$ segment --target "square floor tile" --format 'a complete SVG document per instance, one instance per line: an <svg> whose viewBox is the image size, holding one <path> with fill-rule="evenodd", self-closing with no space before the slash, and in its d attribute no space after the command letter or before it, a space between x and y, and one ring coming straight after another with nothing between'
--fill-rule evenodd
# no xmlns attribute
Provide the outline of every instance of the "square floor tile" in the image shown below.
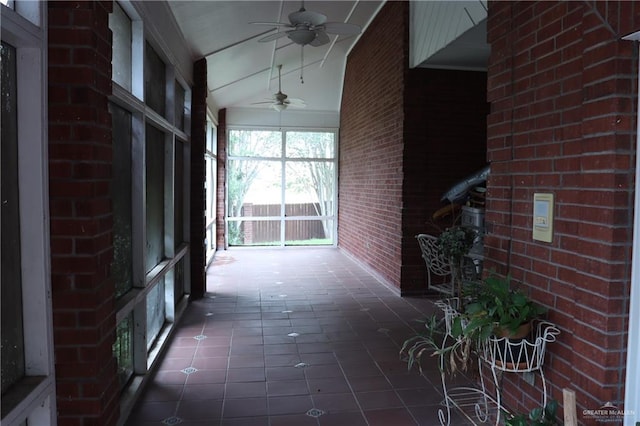
<svg viewBox="0 0 640 426"><path fill-rule="evenodd" d="M284 380L280 381L271 381L267 382L267 393L269 397L278 396L305 395L309 395L309 390L307 386L307 382L304 380Z"/></svg>
<svg viewBox="0 0 640 426"><path fill-rule="evenodd" d="M230 399L224 401L223 419L239 417L251 417L267 415L268 413L266 398L243 398L241 399Z"/></svg>
<svg viewBox="0 0 640 426"><path fill-rule="evenodd" d="M269 416L275 415L294 414L298 414L298 415L306 413L309 409L313 408L313 401L309 395L299 395L295 396L268 397Z"/></svg>

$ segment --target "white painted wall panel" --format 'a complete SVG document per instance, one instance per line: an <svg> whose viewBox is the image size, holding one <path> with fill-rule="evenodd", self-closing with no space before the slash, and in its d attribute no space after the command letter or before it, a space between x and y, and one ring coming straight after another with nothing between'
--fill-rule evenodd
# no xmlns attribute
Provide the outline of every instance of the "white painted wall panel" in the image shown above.
<svg viewBox="0 0 640 426"><path fill-rule="evenodd" d="M418 1L410 3L410 67L414 68L450 44L459 37L487 17L485 0L477 1Z"/></svg>

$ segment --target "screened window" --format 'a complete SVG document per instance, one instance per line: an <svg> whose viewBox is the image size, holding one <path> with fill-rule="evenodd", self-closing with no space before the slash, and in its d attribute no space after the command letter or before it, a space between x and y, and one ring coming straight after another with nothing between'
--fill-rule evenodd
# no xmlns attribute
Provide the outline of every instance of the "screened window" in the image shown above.
<svg viewBox="0 0 640 426"><path fill-rule="evenodd" d="M281 246L286 245L335 245L336 177L336 140L334 131L263 130L231 129L229 133L229 155L227 165L227 241L229 245Z"/></svg>
<svg viewBox="0 0 640 426"><path fill-rule="evenodd" d="M24 377L25 371L23 327L20 220L18 176L18 135L16 61L16 49L12 46L2 42L1 51L1 78L2 88L1 99L2 105L1 158L2 162L1 177L1 233L2 237L1 258L1 301L2 329L1 362L2 367L1 382L2 394Z"/></svg>
<svg viewBox="0 0 640 426"><path fill-rule="evenodd" d="M114 252L111 270L116 288L116 298L120 297L133 287L132 238L132 162L131 158L132 140L131 134L132 120L130 112L111 103L110 108L112 117L113 159L113 182L111 187L113 211L113 246Z"/></svg>
<svg viewBox="0 0 640 426"><path fill-rule="evenodd" d="M146 245L147 251L145 271L149 272L164 259L164 192L165 188L164 181L165 177L164 156L164 134L153 126L147 125L146 130L145 158L146 192Z"/></svg>
<svg viewBox="0 0 640 426"><path fill-rule="evenodd" d="M141 382L138 377L146 374L165 343L168 334L186 303L185 290L189 288L185 272L185 264L188 248L185 238L185 220L189 219L188 198L185 191L190 171L189 138L185 132L190 91L175 67L161 59L170 55L156 49L152 39L145 39L144 21L137 14L135 6L127 2L115 4L110 20L110 28L114 34L113 53L113 72L114 90L111 107L113 134L113 185L114 255L112 270L117 292L116 335L113 351L118 367L118 376L122 389L123 407L131 407L130 399Z"/></svg>
<svg viewBox="0 0 640 426"><path fill-rule="evenodd" d="M131 20L119 4L114 3L113 8L113 12L109 18L109 25L112 30L113 44L112 67L113 81L117 83L130 92L132 89L132 31Z"/></svg>
<svg viewBox="0 0 640 426"><path fill-rule="evenodd" d="M166 68L164 63L160 57L147 41L145 49L144 73L145 89L145 103L160 115L165 116L166 94Z"/></svg>
<svg viewBox="0 0 640 426"><path fill-rule="evenodd" d="M44 36L48 32L42 11L47 3L1 1L0 6L2 21L2 39L0 47L0 68L1 92L0 96L1 150L0 218L2 234L0 291L1 313L1 423L6 426L21 425L55 425L55 385L51 295L50 251L48 205L47 131L45 94L42 82L47 82L46 44Z"/></svg>
<svg viewBox="0 0 640 426"><path fill-rule="evenodd" d="M217 130L212 121L207 121L207 138L205 155L206 179L205 183L206 193L206 204L205 208L206 222L206 230L205 241L207 264L211 262L215 253L216 247L216 212L217 182Z"/></svg>

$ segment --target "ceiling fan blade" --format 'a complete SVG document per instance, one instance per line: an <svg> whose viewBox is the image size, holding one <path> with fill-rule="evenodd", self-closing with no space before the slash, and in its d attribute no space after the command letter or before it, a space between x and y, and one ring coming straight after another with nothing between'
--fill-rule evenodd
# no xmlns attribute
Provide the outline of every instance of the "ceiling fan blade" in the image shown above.
<svg viewBox="0 0 640 426"><path fill-rule="evenodd" d="M304 10L304 8L302 8L295 12L290 13L288 16L292 26L295 26L303 24L314 26L318 26L324 24L326 21L326 16L322 14L317 12Z"/></svg>
<svg viewBox="0 0 640 426"><path fill-rule="evenodd" d="M250 22L250 24L259 25L265 25L279 27L284 27L282 26L288 27L292 27L291 24L287 23L275 22Z"/></svg>
<svg viewBox="0 0 640 426"><path fill-rule="evenodd" d="M324 24L324 30L328 33L332 34L345 35L353 35L361 33L361 28L357 25L348 23L334 22L328 22Z"/></svg>
<svg viewBox="0 0 640 426"><path fill-rule="evenodd" d="M306 107L306 103L301 99L294 98L290 98L283 102L293 106L298 107L302 107L302 108Z"/></svg>
<svg viewBox="0 0 640 426"><path fill-rule="evenodd" d="M258 42L267 42L276 40L280 38L288 36L288 32L284 31L280 31L282 32L277 32L266 36L258 40Z"/></svg>
<svg viewBox="0 0 640 426"><path fill-rule="evenodd" d="M330 39L328 35L323 31L319 30L316 30L316 36L314 40L312 40L309 44L314 47L321 46L325 44L329 43Z"/></svg>

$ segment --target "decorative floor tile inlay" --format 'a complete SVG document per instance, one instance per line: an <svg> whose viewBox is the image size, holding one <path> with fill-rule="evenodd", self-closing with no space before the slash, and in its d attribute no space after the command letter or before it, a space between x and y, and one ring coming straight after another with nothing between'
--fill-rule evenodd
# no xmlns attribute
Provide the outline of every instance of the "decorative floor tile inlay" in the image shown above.
<svg viewBox="0 0 640 426"><path fill-rule="evenodd" d="M183 369L180 371L187 375L189 375L198 371L199 370L193 367L188 367Z"/></svg>
<svg viewBox="0 0 640 426"><path fill-rule="evenodd" d="M370 310L370 308L364 307L365 308L361 308L360 311L365 312Z"/></svg>
<svg viewBox="0 0 640 426"><path fill-rule="evenodd" d="M179 424L183 422L183 419L180 418L175 416L173 416L165 419L160 422L166 425L175 425Z"/></svg>
<svg viewBox="0 0 640 426"><path fill-rule="evenodd" d="M286 336L293 337L297 337L301 334L293 332L291 333L290 333Z"/></svg>
<svg viewBox="0 0 640 426"><path fill-rule="evenodd" d="M209 317L207 316L211 316L215 315L211 312L206 313L205 316Z"/></svg>
<svg viewBox="0 0 640 426"><path fill-rule="evenodd" d="M390 330L386 328L379 328L381 329L376 330L380 333L384 334L388 334Z"/></svg>
<svg viewBox="0 0 640 426"><path fill-rule="evenodd" d="M278 296L281 298L285 298L288 296L286 294L282 294Z"/></svg>
<svg viewBox="0 0 640 426"><path fill-rule="evenodd" d="M290 310L284 310L280 313L291 313L294 311Z"/></svg>
<svg viewBox="0 0 640 426"><path fill-rule="evenodd" d="M317 418L326 413L322 410L316 408L312 408L306 412L306 415L312 417Z"/></svg>
<svg viewBox="0 0 640 426"><path fill-rule="evenodd" d="M206 339L208 337L205 335L196 335L198 336L194 336L194 340L195 339L199 341Z"/></svg>
<svg viewBox="0 0 640 426"><path fill-rule="evenodd" d="M309 366L309 365L303 362L301 362L293 366L296 368L305 368Z"/></svg>

